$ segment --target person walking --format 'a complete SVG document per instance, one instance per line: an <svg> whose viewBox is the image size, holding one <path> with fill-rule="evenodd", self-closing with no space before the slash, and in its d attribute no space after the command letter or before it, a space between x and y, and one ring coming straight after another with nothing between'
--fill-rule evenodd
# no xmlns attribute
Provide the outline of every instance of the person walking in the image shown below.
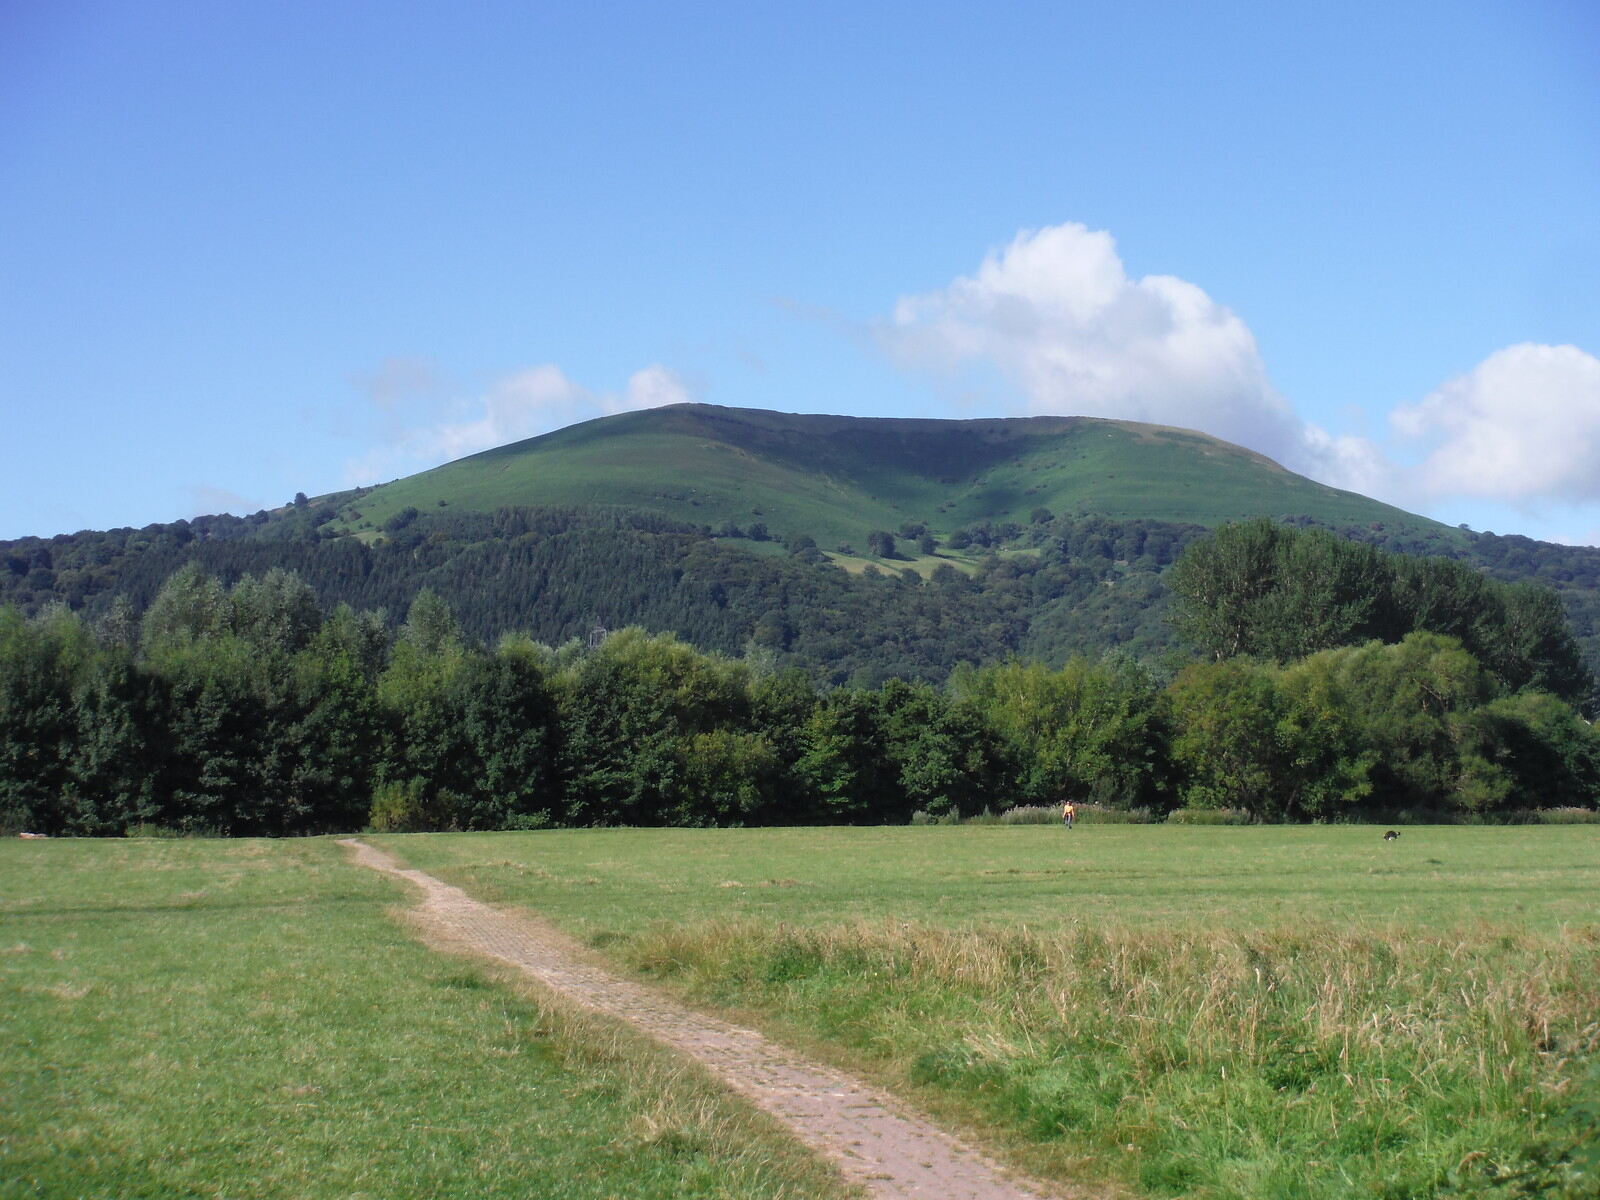
<svg viewBox="0 0 1600 1200"><path fill-rule="evenodd" d="M1076 813L1075 805L1069 799L1063 804L1062 816L1064 827L1069 830L1073 829Z"/></svg>

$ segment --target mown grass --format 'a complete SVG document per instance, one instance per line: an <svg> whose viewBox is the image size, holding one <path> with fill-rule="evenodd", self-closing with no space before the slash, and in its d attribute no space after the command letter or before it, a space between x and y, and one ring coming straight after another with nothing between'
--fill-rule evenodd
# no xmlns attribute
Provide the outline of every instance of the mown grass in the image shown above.
<svg viewBox="0 0 1600 1200"><path fill-rule="evenodd" d="M418 835L373 839L423 869L437 872L481 898L527 904L588 934L640 931L656 919L677 924L752 917L812 925L868 917L953 926L982 922L1045 929L1078 923L1165 928L1187 921L1243 929L1315 919L1350 926L1383 923L1425 928L1485 921L1538 931L1600 919L1600 827L1409 827L1391 844L1373 826L1137 826L1085 824L1070 833L1056 825L710 830L570 830L527 834Z"/></svg>
<svg viewBox="0 0 1600 1200"><path fill-rule="evenodd" d="M411 903L401 886L352 865L330 841L13 842L0 844L0 1161L0 1197L529 1197L840 1197L844 1190L828 1171L679 1062L605 1023L574 1017L469 964L425 950L389 915L390 906Z"/></svg>
<svg viewBox="0 0 1600 1200"><path fill-rule="evenodd" d="M1600 1081L1592 1066L1600 1049L1600 831L1591 827L1412 828L1388 845L1372 827L1233 828L1145 826L1000 826L862 830L616 831L381 839L410 861L493 899L527 904L575 929L634 969L661 978L701 1002L742 1012L839 1060L856 1063L949 1117L986 1130L1032 1168L1065 1178L1100 1178L1152 1197L1600 1196L1600 1163L1582 1157L1599 1121Z"/></svg>

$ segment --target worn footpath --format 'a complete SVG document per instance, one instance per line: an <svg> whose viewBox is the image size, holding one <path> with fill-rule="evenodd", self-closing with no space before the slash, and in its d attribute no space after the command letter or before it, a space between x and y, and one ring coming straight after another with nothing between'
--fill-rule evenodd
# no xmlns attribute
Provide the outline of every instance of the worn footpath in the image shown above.
<svg viewBox="0 0 1600 1200"><path fill-rule="evenodd" d="M881 1200L1042 1200L1046 1197L1083 1196L1018 1179L875 1089L842 1072L804 1060L760 1034L699 1013L596 964L582 946L530 915L497 910L421 871L405 869L387 855L357 839L345 839L356 863L403 878L422 891L423 901L415 916L429 934L467 951L508 962L570 1002L623 1021L703 1064L726 1085L786 1125L798 1138L836 1163L847 1178Z"/></svg>

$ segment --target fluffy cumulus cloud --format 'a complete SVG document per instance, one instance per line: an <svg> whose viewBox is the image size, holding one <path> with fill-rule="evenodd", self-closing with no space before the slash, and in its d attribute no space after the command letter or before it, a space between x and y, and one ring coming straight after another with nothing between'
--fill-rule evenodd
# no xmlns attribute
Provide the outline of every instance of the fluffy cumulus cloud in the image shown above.
<svg viewBox="0 0 1600 1200"><path fill-rule="evenodd" d="M384 444L346 466L347 481L353 484L368 484L450 461L595 417L691 400L690 393L676 373L655 363L634 373L621 393L589 390L568 377L558 366L543 363L500 379L478 399L455 405L449 418L429 424L395 431Z"/></svg>
<svg viewBox="0 0 1600 1200"><path fill-rule="evenodd" d="M621 397L602 397L602 406L607 413L641 410L690 401L691 397L685 385L673 371L656 363L633 373Z"/></svg>
<svg viewBox="0 0 1600 1200"><path fill-rule="evenodd" d="M1031 412L1108 417L1192 428L1244 445L1326 483L1374 495L1393 494L1397 476L1379 446L1364 437L1334 434L1301 419L1271 383L1253 334L1241 318L1193 283L1168 275L1129 277L1110 233L1070 223L1019 233L1008 246L987 256L976 271L935 292L900 298L891 317L872 328L878 344L905 366L957 374L972 367L994 369L1016 389Z"/></svg>
<svg viewBox="0 0 1600 1200"><path fill-rule="evenodd" d="M1497 351L1466 374L1448 381L1419 403L1396 410L1390 417L1396 432L1427 447L1425 457L1413 474L1417 490L1424 495L1485 497L1534 504L1543 501L1600 502L1600 359L1572 345L1557 346L1523 343Z"/></svg>
<svg viewBox="0 0 1600 1200"><path fill-rule="evenodd" d="M1197 428L1283 458L1295 458L1303 449L1303 427L1269 381L1254 338L1244 321L1192 283L1167 275L1129 278L1110 234L1071 223L1018 234L1008 247L989 255L977 270L936 292L901 298L890 319L876 327L877 339L900 361L912 366L956 371L971 365L994 367L1020 391L1031 411L1121 418Z"/></svg>
<svg viewBox="0 0 1600 1200"><path fill-rule="evenodd" d="M582 418L586 411L600 408L592 394L568 378L559 367L547 364L522 370L497 382L473 407L478 410L470 419L446 423L413 432L414 448L421 457L449 461L507 443L522 440Z"/></svg>

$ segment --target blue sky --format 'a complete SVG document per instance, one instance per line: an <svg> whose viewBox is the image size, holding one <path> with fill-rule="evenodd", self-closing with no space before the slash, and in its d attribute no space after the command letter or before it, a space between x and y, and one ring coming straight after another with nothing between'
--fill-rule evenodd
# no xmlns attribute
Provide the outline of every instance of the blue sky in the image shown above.
<svg viewBox="0 0 1600 1200"><path fill-rule="evenodd" d="M949 4L42 3L0 0L0 538L277 506L292 497L389 479L473 450L608 412L679 399L807 412L952 416L1076 412L1183 424L1254 446L1305 472L1458 524L1600 543L1600 7L1582 0L1507 3Z"/></svg>

